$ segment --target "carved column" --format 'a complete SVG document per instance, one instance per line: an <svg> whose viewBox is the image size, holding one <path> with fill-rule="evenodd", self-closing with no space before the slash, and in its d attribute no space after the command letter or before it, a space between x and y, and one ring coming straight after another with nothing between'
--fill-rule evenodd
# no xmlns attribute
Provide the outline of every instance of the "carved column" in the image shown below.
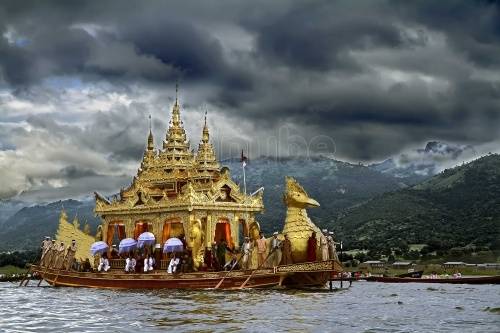
<svg viewBox="0 0 500 333"><path fill-rule="evenodd" d="M156 243L160 243L161 241L162 230L161 227L161 220L159 214L157 214L151 221L153 227L152 229L152 233L154 234L156 241Z"/></svg>
<svg viewBox="0 0 500 333"><path fill-rule="evenodd" d="M231 230L231 236L235 244L234 244L236 249L240 248L239 247L239 240L238 225L238 221L235 219L236 217L234 214L229 221Z"/></svg>
<svg viewBox="0 0 500 333"><path fill-rule="evenodd" d="M108 228L108 224L109 222L107 217L106 216L103 220L102 227L102 241L106 241L107 237Z"/></svg>
<svg viewBox="0 0 500 333"><path fill-rule="evenodd" d="M131 218L128 218L124 219L126 237L131 238L133 238L134 234L134 224L132 219Z"/></svg>
<svg viewBox="0 0 500 333"><path fill-rule="evenodd" d="M236 212L233 216L233 220L231 223L231 229L233 240L234 240L236 249L239 249L240 240L239 237L239 231L240 225L239 216Z"/></svg>

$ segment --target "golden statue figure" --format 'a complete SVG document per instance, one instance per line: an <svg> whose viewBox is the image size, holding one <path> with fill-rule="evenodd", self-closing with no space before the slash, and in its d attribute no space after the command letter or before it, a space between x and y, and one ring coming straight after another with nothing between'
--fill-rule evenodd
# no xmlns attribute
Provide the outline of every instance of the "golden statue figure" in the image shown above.
<svg viewBox="0 0 500 333"><path fill-rule="evenodd" d="M203 262L204 254L204 234L201 221L198 219L191 222L190 227L190 232L189 236L186 241L189 248L191 248L193 261L193 267L196 272Z"/></svg>
<svg viewBox="0 0 500 333"><path fill-rule="evenodd" d="M320 229L311 221L306 212L306 208L319 207L320 205L317 201L309 197L305 190L298 183L293 177L286 177L286 192L284 196L284 201L287 207L287 212L283 232L290 240L292 248L292 255L294 259L294 262L305 262L307 258L307 242L312 233L315 232L319 235L321 235Z"/></svg>

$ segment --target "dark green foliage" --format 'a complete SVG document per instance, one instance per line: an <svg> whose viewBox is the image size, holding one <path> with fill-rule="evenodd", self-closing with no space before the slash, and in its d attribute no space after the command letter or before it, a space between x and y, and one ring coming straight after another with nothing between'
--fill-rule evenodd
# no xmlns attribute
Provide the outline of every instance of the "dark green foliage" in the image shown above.
<svg viewBox="0 0 500 333"><path fill-rule="evenodd" d="M28 251L24 251L7 253L0 253L0 267L11 265L16 267L25 268L27 264L33 263L39 259L40 255L39 251L35 250Z"/></svg>

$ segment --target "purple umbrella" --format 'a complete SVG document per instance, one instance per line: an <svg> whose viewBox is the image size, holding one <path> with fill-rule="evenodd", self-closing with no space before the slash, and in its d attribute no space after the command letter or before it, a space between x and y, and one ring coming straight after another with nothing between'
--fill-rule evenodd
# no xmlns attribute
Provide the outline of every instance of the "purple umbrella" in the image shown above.
<svg viewBox="0 0 500 333"><path fill-rule="evenodd" d="M102 241L99 241L92 244L90 250L91 254L94 256L97 254L101 254L107 251L109 247L108 244Z"/></svg>
<svg viewBox="0 0 500 333"><path fill-rule="evenodd" d="M181 240L177 238L169 238L165 243L163 249L163 253L176 252L182 252L184 248Z"/></svg>
<svg viewBox="0 0 500 333"><path fill-rule="evenodd" d="M153 233L149 232L145 232L138 236L138 247L141 248L145 246L143 245L151 245L155 244L155 237Z"/></svg>
<svg viewBox="0 0 500 333"><path fill-rule="evenodd" d="M120 241L119 248L119 252L120 254L128 252L135 249L137 245L137 241L131 238L125 238Z"/></svg>

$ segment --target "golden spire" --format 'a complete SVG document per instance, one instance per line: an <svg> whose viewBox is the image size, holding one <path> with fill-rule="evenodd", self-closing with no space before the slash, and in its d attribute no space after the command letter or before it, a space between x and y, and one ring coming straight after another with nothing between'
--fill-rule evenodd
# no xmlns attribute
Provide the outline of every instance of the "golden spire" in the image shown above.
<svg viewBox="0 0 500 333"><path fill-rule="evenodd" d="M171 121L172 125L176 126L176 127L181 125L180 112L180 107L178 101L178 83L176 83L176 92L175 103L172 112L172 117Z"/></svg>
<svg viewBox="0 0 500 333"><path fill-rule="evenodd" d="M166 137L163 143L163 147L164 151L160 154L168 161L174 162L174 164L182 164L185 168L185 164L192 160L193 156L190 151L190 145L187 139L186 133L181 120L180 112L180 108L178 96L178 82L176 85L176 96L174 105L172 109L172 115L167 132Z"/></svg>
<svg viewBox="0 0 500 333"><path fill-rule="evenodd" d="M204 143L208 143L209 141L209 131L207 125L207 112L205 109L204 124L202 136L202 142Z"/></svg>
<svg viewBox="0 0 500 333"><path fill-rule="evenodd" d="M149 150L153 150L154 148L154 140L152 132L152 124L151 115L149 115L149 127L148 144L147 149Z"/></svg>
<svg viewBox="0 0 500 333"><path fill-rule="evenodd" d="M198 174L197 178L206 180L214 178L219 170L220 166L218 162L212 145L209 141L209 130L207 124L207 112L205 109L204 119L204 123L201 142L200 142L197 153L196 158Z"/></svg>

